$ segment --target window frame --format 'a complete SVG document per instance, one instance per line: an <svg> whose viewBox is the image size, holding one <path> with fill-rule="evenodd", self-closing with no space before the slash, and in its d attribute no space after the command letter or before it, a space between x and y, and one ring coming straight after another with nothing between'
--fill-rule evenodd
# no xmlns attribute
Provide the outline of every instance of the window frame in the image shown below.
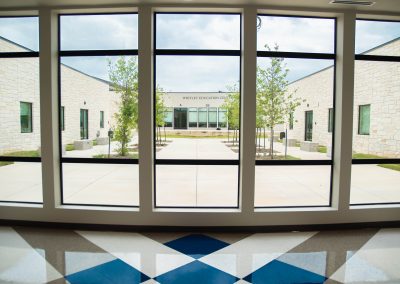
<svg viewBox="0 0 400 284"><path fill-rule="evenodd" d="M94 12L92 13L60 13L57 15L58 31L58 39L57 37L58 45L58 112L60 112L61 104L61 59L63 57L94 56L138 56L138 49L119 49L101 50L103 49L95 50L61 50L61 16L108 15L126 15L124 14L138 15L138 12L104 12L98 13ZM96 207L135 208L139 208L140 205L97 204L85 203L67 203L64 201L63 180L63 163L72 163L95 164L139 164L139 159L127 158L129 159L107 158L81 158L63 157L62 150L62 131L58 131L59 145L59 150L60 190L61 194L60 199L61 205L83 206ZM58 119L59 128L61 123L60 115L58 115L59 121Z"/></svg>
<svg viewBox="0 0 400 284"><path fill-rule="evenodd" d="M37 58L39 61L39 51L28 50L30 51L14 52L0 52L0 59L5 58L3 59L16 58ZM0 155L0 162L41 162L41 157L19 157L3 155ZM22 201L18 201L0 200L1 203L15 203L26 204L41 205L44 203L42 202ZM36 18L40 18L36 15L25 15L21 15L13 16L0 16L0 18ZM33 130L33 117L32 119L32 132ZM39 26L38 29L39 31Z"/></svg>
<svg viewBox="0 0 400 284"><path fill-rule="evenodd" d="M355 61L364 61L387 62L396 62L400 64L400 56L375 55L363 54L364 53L358 54L355 51L355 46L353 51ZM356 159L352 158L352 165L378 164L400 164L400 158L391 158L369 159ZM399 205L400 202L385 202L377 203L379 202L371 203L353 203L349 202L350 206L358 207L363 206L389 205ZM400 22L400 20L387 20L364 18L356 18L355 25L359 21L384 22ZM355 69L354 72L355 74Z"/></svg>
<svg viewBox="0 0 400 284"><path fill-rule="evenodd" d="M100 113L100 129L104 129L104 111L101 110Z"/></svg>
<svg viewBox="0 0 400 284"><path fill-rule="evenodd" d="M32 102L20 101L20 133L33 133L33 104ZM28 128L23 128L22 125L22 105L25 105L29 107L28 122Z"/></svg>
<svg viewBox="0 0 400 284"><path fill-rule="evenodd" d="M370 118L371 104L364 104L358 106L358 135L366 135L366 136L370 135ZM366 133L362 132L362 123L364 122L363 119L362 113L365 108L366 107L370 108L369 109L368 122L368 132Z"/></svg>
<svg viewBox="0 0 400 284"><path fill-rule="evenodd" d="M155 138L156 128L155 119L153 119L153 184L153 207L157 209L214 209L238 209L240 206L240 186L241 180L240 173L241 167L240 163L241 159L240 155L241 143L239 145L239 149L238 158L230 160L210 159L158 159L156 156L156 147ZM234 165L238 167L237 201L236 206L157 206L157 195L156 180L157 176L156 171L157 165L206 165L213 166ZM173 14L177 15L181 14L188 15L235 15L239 16L241 27L243 20L243 15L239 12L167 12L155 11L153 14L153 60L153 93L156 94L156 85L157 81L156 76L156 62L157 56L222 56L239 57L239 86L240 98L242 98L241 91L242 65L242 39L243 41L242 29L239 30L240 36L240 48L236 50L210 49L165 49L157 48L157 14ZM200 127L200 106L197 111L198 117L198 129ZM242 114L242 107L240 99L239 114L239 118ZM205 112L207 120L207 124L206 126L208 129L208 106ZM153 109L153 118L156 116L156 110L154 106ZM153 106L157 105L156 104L156 99L153 95ZM239 130L241 126L240 119L239 120ZM240 140L240 131L239 133L239 142Z"/></svg>
<svg viewBox="0 0 400 284"><path fill-rule="evenodd" d="M304 18L327 19L334 20L334 48L333 53L323 53L301 52L273 51L263 51L257 50L257 60L260 58L268 58L277 57L287 59L287 58L302 59L308 59L333 60L333 101L332 99L333 107L333 113L335 117L336 95L336 72L337 50L337 39L338 21L337 17L313 16L283 14L257 13L257 17L264 16L291 18ZM328 204L315 205L277 206L254 206L255 209L272 209L295 208L309 208L318 207L327 208L332 206L333 170L334 172L333 161L333 154L332 154L329 160L257 160L255 157L255 166L278 166L276 165L284 166L316 166L325 165L330 166L330 177L329 200ZM334 153L335 146L334 141L334 136L333 134L331 139L332 151ZM333 123L333 132L335 128L335 123Z"/></svg>

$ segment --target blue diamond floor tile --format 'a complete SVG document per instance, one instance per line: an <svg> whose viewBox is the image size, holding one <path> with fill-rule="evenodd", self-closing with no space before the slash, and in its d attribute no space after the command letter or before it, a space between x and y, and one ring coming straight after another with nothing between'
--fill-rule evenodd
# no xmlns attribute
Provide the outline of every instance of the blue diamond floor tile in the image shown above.
<svg viewBox="0 0 400 284"><path fill-rule="evenodd" d="M190 263L156 277L154 279L161 284L201 284L214 284L225 284L234 283L240 279L220 270L196 260Z"/></svg>
<svg viewBox="0 0 400 284"><path fill-rule="evenodd" d="M197 234L193 234L165 243L165 245L182 253L190 256L197 259L214 252L223 248L229 245L229 244L219 240L210 237L205 235Z"/></svg>
<svg viewBox="0 0 400 284"><path fill-rule="evenodd" d="M271 284L277 283L282 284L288 283L293 284L293 283L300 284L324 283L327 279L326 277L282 262L277 260L271 262L260 268L244 278L243 279L251 283L258 284L262 284L266 283Z"/></svg>
<svg viewBox="0 0 400 284"><path fill-rule="evenodd" d="M101 284L132 283L140 283L150 279L148 276L135 269L119 259L118 259L84 270L64 277L72 284L83 283L88 284L93 283L97 284Z"/></svg>

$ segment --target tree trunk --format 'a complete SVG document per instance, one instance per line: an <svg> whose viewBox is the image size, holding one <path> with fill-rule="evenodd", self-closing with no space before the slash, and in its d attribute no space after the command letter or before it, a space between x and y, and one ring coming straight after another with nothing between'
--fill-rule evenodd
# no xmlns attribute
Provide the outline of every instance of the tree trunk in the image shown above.
<svg viewBox="0 0 400 284"><path fill-rule="evenodd" d="M273 158L273 139L274 131L272 127L271 126L270 133L270 154L272 160Z"/></svg>

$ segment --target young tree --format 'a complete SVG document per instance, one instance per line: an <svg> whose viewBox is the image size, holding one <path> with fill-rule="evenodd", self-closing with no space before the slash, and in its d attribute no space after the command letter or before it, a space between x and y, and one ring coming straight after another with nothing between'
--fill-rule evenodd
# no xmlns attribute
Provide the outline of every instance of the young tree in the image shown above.
<svg viewBox="0 0 400 284"><path fill-rule="evenodd" d="M240 105L240 94L236 85L232 86L234 87L227 87L230 92L227 97L226 97L223 105L221 106L226 110L226 114L228 125L228 136L229 134L229 130L233 128L234 132L233 145L237 140L238 138L237 131L239 128Z"/></svg>
<svg viewBox="0 0 400 284"><path fill-rule="evenodd" d="M156 126L156 141L158 141L161 145L161 127L165 126L165 121L167 110L166 106L165 108L164 100L163 95L164 97L164 92L162 88L157 87L156 94L156 104L155 102L156 114L155 120ZM164 129L164 137L166 137L165 132L165 127Z"/></svg>
<svg viewBox="0 0 400 284"><path fill-rule="evenodd" d="M270 60L269 64L265 69L261 67L257 66L257 112L259 117L257 122L270 129L270 146L269 153L272 160L274 155L273 148L274 128L280 124L288 123L289 117L301 103L301 99L296 97L292 94L288 93L288 84L287 76L290 69L287 69L283 58L273 57ZM274 51L278 51L279 47L275 44ZM264 46L270 51L272 50L268 45Z"/></svg>
<svg viewBox="0 0 400 284"><path fill-rule="evenodd" d="M138 70L136 57L132 57L126 58L122 56L114 64L110 59L108 63L109 71L109 78L116 93L120 95L119 111L114 114L116 121L114 136L116 140L120 143L120 147L118 149L118 154L125 157L128 153L128 144L132 138L133 130L137 129L138 123Z"/></svg>

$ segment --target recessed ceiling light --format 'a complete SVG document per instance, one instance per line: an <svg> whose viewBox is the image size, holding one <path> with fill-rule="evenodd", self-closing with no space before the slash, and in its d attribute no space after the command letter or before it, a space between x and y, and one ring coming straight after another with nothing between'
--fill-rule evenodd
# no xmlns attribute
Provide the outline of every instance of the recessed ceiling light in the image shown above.
<svg viewBox="0 0 400 284"><path fill-rule="evenodd" d="M354 1L348 0L333 0L328 3L330 4L337 4L354 5L371 6L375 4L377 2L367 1L362 1L352 0Z"/></svg>

